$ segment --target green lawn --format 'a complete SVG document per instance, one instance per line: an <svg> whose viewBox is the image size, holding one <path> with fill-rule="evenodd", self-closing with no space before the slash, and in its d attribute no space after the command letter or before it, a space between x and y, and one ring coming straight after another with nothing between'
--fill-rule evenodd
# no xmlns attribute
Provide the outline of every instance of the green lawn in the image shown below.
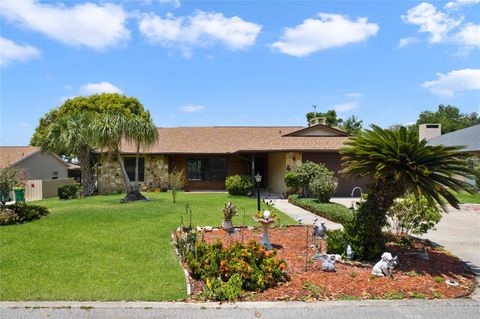
<svg viewBox="0 0 480 319"><path fill-rule="evenodd" d="M179 193L176 205L172 201L170 193L149 193L153 201L123 204L118 203L122 196L99 196L83 199L64 201L49 199L38 203L50 207L52 214L46 218L25 224L0 227L0 300L175 300L186 296L184 276L173 250L170 238L172 230L179 226L181 216L188 222L185 212L185 202L190 203L193 211L193 224L219 226L223 218L221 210L225 201L232 201L247 212L246 223L254 225L253 217L256 210L256 200L222 193ZM286 215L280 214L281 224L294 222ZM233 219L237 225L242 223L242 216Z"/></svg>
<svg viewBox="0 0 480 319"><path fill-rule="evenodd" d="M455 195L460 202L463 203L471 203L480 204L480 193L478 192L474 194L465 193L465 192L463 193L456 193L456 195Z"/></svg>

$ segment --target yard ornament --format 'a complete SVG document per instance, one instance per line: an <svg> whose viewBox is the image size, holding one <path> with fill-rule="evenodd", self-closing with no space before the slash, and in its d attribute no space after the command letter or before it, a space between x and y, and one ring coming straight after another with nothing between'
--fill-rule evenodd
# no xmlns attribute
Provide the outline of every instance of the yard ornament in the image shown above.
<svg viewBox="0 0 480 319"><path fill-rule="evenodd" d="M335 255L323 255L322 264L322 270L326 272L335 272L335 267L336 259Z"/></svg>
<svg viewBox="0 0 480 319"><path fill-rule="evenodd" d="M392 275L394 267L399 264L398 257L399 256L392 257L391 253L387 252L386 252L382 254L381 259L380 261L376 263L372 270L372 275L380 277L388 277Z"/></svg>

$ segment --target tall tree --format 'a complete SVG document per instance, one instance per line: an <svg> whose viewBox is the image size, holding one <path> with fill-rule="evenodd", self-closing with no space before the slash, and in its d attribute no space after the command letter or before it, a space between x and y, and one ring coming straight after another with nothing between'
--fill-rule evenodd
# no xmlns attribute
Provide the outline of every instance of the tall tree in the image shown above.
<svg viewBox="0 0 480 319"><path fill-rule="evenodd" d="M348 118L342 123L341 128L343 129L351 135L358 134L362 129L362 127L363 121L359 120L356 116L353 115Z"/></svg>
<svg viewBox="0 0 480 319"><path fill-rule="evenodd" d="M339 126L343 121L343 119L337 117L336 111L334 110L329 110L326 112L310 112L306 114L307 122L308 123L312 118L317 117L325 117L326 119L326 125L331 127L334 126Z"/></svg>
<svg viewBox="0 0 480 319"><path fill-rule="evenodd" d="M82 171L82 184L85 197L94 193L94 175L90 157L92 152L98 145L97 135L93 128L93 123L97 122L106 114L116 114L133 119L138 116L150 122L150 126L154 127L149 114L137 99L114 93L105 93L86 97L77 97L65 101L63 105L46 113L41 119L31 139L31 145L39 146L46 151L73 158L78 158ZM140 132L146 133L144 129L139 129L132 123L131 132L137 132L138 134L129 133L125 136L136 136L136 141L140 143L146 143L151 137L141 137ZM138 164L136 169L138 173Z"/></svg>
<svg viewBox="0 0 480 319"><path fill-rule="evenodd" d="M140 200L146 200L138 188L138 155L140 147L151 144L156 141L157 136L156 129L148 112L139 115L133 114L128 115L117 113L105 113L98 117L92 128L95 135L95 139L96 143L100 149L114 155L119 164L124 179L126 190L125 202ZM137 182L133 185L127 173L121 151L122 142L135 142L137 147L136 176ZM146 129L150 128L151 131L147 132L136 129L140 126Z"/></svg>
<svg viewBox="0 0 480 319"><path fill-rule="evenodd" d="M459 109L455 106L447 105L440 104L437 111L434 112L430 111L424 111L420 113L419 117L416 122L417 130L419 124L436 123L442 124L441 125L442 134L451 132L471 126L478 124L480 124L480 118L477 112L473 112L469 114L465 114L461 113Z"/></svg>
<svg viewBox="0 0 480 319"><path fill-rule="evenodd" d="M94 147L91 127L93 119L90 113L78 111L77 113L65 114L58 116L47 127L41 127L45 138L40 138L37 143L41 148L43 152L60 154L78 158L81 170L81 177L82 188L84 196L92 196L95 190L95 180L92 165L91 153Z"/></svg>
<svg viewBox="0 0 480 319"><path fill-rule="evenodd" d="M417 135L403 127L395 131L384 129L372 124L371 129L352 137L341 151L343 168L342 173L349 177L368 176L371 180L366 201L362 203L352 224L346 226L346 233L354 246L360 258L371 260L376 259L384 248L382 229L386 224L386 214L395 199L403 195L406 191L425 196L431 205L437 204L444 205L442 198L458 209L459 203L453 192L465 190L473 193L473 187L459 179L455 176L462 176L471 178L471 171L468 165L468 154L460 151L460 147L429 146L425 140L419 141Z"/></svg>

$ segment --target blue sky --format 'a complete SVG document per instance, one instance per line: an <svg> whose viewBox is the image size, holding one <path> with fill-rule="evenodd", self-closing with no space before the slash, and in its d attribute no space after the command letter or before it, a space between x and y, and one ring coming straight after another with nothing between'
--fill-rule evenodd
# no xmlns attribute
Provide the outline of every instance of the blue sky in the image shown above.
<svg viewBox="0 0 480 319"><path fill-rule="evenodd" d="M0 0L0 90L1 116L0 145L27 145L39 118L50 109L57 107L68 97L103 92L118 92L137 97L151 113L157 126L248 125L305 125L305 113L313 110L312 103L320 110L336 109L341 118L356 115L366 124L375 123L382 126L411 123L422 110L435 110L440 103L456 105L463 113L480 112L480 0L430 1L187 1L161 0L79 2Z"/></svg>

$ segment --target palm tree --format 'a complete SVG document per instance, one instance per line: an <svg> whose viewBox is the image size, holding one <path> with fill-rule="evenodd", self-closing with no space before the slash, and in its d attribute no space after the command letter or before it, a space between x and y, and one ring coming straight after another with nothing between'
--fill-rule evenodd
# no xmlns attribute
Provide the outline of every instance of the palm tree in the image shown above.
<svg viewBox="0 0 480 319"><path fill-rule="evenodd" d="M44 139L39 140L39 145L43 152L48 153L67 154L72 157L77 157L81 168L81 183L84 196L90 196L94 194L95 188L95 180L90 155L94 147L92 136L91 126L93 121L92 116L84 112L75 112L77 113L62 116L55 121L48 127Z"/></svg>
<svg viewBox="0 0 480 319"><path fill-rule="evenodd" d="M93 130L96 143L99 148L115 155L121 169L125 184L127 194L123 201L147 200L140 192L138 188L138 157L140 146L145 146L151 144L156 141L157 135L157 131L148 113L147 116L136 115L132 114L128 115L119 113L106 113L98 117L93 126ZM136 183L137 187L134 187L127 173L122 155L120 149L122 141L129 142L135 142L137 146L136 177ZM150 128L150 131L145 128Z"/></svg>
<svg viewBox="0 0 480 319"><path fill-rule="evenodd" d="M139 192L139 180L138 182L139 174L138 170L139 168L139 155L141 146L146 146L151 145L157 141L158 137L158 131L150 116L148 110L144 116L136 116L132 118L131 123L132 124L127 127L133 130L125 135L131 140L129 141L135 143L136 147L135 177L135 189Z"/></svg>
<svg viewBox="0 0 480 319"><path fill-rule="evenodd" d="M402 127L397 130L386 130L372 124L371 128L350 139L341 151L343 168L342 173L349 177L369 177L371 181L369 186L367 200L360 206L352 224L346 226L346 231L351 241L356 242L357 256L364 259L376 259L384 247L382 229L386 224L386 214L395 199L403 195L406 191L425 196L431 205L439 204L443 206L445 200L455 208L459 207L459 202L452 192L464 190L473 192L472 186L457 178L457 176L471 177L471 172L467 162L468 154L460 151L461 147L429 146L426 140L419 141L415 132Z"/></svg>

